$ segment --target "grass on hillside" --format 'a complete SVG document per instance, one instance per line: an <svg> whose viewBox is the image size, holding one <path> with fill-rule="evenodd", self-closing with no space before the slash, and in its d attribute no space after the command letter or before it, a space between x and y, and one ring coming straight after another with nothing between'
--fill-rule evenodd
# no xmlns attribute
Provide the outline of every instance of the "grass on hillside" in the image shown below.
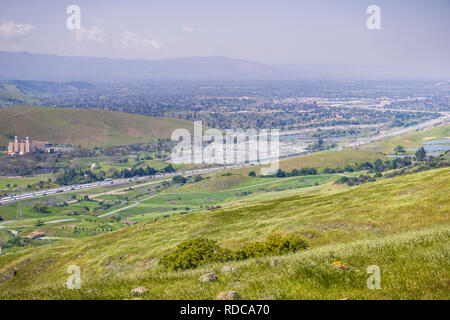
<svg viewBox="0 0 450 320"><path fill-rule="evenodd" d="M39 104L40 102L39 100L31 96L28 92L18 88L16 84L3 82L0 85L0 103L3 105L12 105L20 103L22 104L24 103L32 105Z"/></svg>
<svg viewBox="0 0 450 320"><path fill-rule="evenodd" d="M359 241L348 244L330 245L276 258L279 263L273 264L273 257L248 260L243 262L211 265L184 272L156 272L136 270L132 273L121 273L120 262L114 261L100 273L96 279L83 280L81 290L68 290L64 282L68 275L45 282L36 282L31 286L25 286L19 282L20 276L12 281L0 291L0 299L134 299L130 290L138 286L145 286L150 291L139 299L214 299L221 292L236 290L243 299L449 299L448 286L450 231L449 227L439 227L422 231L416 231L370 241ZM369 289L367 285L368 278L373 274L367 271L368 266L377 266L380 270L380 289ZM197 280L202 274L213 271L218 275L218 281L211 283L201 283ZM34 267L33 271L37 274L44 271L46 265L53 264L50 256L48 260ZM233 273L225 273L221 271L224 265L233 265L238 271ZM333 261L340 261L346 265L349 271L344 271L332 265ZM34 262L32 258L19 266L23 269L28 267ZM67 265L62 264L58 266L62 269ZM154 261L146 261L150 266Z"/></svg>
<svg viewBox="0 0 450 320"><path fill-rule="evenodd" d="M173 131L178 128L192 129L192 123L186 120L166 118L156 118L127 113L89 109L79 109L57 108L31 106L29 107L13 107L0 109L0 145L7 145L9 138L4 135L17 136L22 138L29 137L34 140L44 140L56 144L66 144L81 145L85 147L123 145L149 141L158 138L170 138Z"/></svg>

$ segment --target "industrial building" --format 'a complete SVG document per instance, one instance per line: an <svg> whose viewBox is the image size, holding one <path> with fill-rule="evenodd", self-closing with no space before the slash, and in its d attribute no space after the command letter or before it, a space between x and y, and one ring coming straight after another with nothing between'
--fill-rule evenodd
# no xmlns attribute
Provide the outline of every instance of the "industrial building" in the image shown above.
<svg viewBox="0 0 450 320"><path fill-rule="evenodd" d="M8 155L23 155L29 153L53 153L54 149L51 143L47 141L33 141L28 137L24 140L20 140L16 135L14 141L9 142L8 149Z"/></svg>

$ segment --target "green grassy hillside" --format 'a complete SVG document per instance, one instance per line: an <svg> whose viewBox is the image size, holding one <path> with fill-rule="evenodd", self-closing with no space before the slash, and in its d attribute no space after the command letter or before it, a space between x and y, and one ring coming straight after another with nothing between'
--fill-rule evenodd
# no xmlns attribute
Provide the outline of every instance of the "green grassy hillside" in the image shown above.
<svg viewBox="0 0 450 320"><path fill-rule="evenodd" d="M392 236L369 241L358 241L347 244L326 246L277 258L277 265L272 264L273 258L263 258L234 263L212 265L193 270L181 272L151 272L144 270L132 273L122 272L120 264L115 261L95 278L82 279L82 288L78 290L68 290L64 283L69 275L62 275L44 283L37 281L30 287L21 286L19 282L0 291L0 299L136 299L130 292L134 287L141 286L148 288L148 292L137 299L215 299L220 293L232 290L237 292L242 299L440 299L449 299L448 290L448 274L450 267L448 252L450 237L450 228L438 227L421 231ZM380 267L380 290L371 290L367 288L367 279L372 275L367 272L367 268L374 265ZM199 276L209 272L215 272L219 280L212 283L199 283ZM36 275L44 271L46 265L53 263L53 256L33 269ZM335 261L341 261L347 265L350 271L345 272L331 265ZM228 273L222 271L223 265L236 267L238 272ZM27 267L31 262L23 259L20 269ZM149 260L141 264L144 268L155 261ZM65 264L59 265L60 269L67 268Z"/></svg>
<svg viewBox="0 0 450 320"><path fill-rule="evenodd" d="M5 82L1 81L0 84L0 105L5 106L9 106L22 104L26 104L31 105L40 104L40 102L36 96L36 95L27 90L23 88L19 88L19 86L17 83L9 82Z"/></svg>
<svg viewBox="0 0 450 320"><path fill-rule="evenodd" d="M94 237L20 251L0 257L0 275L16 267L17 275L0 284L0 298L130 298L130 289L144 284L149 290L148 299L169 298L213 298L222 290L236 290L245 298L299 299L304 298L448 298L448 273L450 269L448 255L450 230L448 216L450 205L447 191L450 186L450 169L445 168L383 180L354 187L332 187L327 185L256 196L233 206L146 223ZM197 237L205 237L217 240L221 246L236 249L256 240L260 240L274 232L288 233L297 232L310 242L311 250L281 257L277 268L270 265L270 258L244 261L236 264L241 271L238 275L220 274L223 264L186 272L169 272L162 270L157 261L181 242ZM383 275L382 290L369 290L365 287L366 267L374 264L380 266ZM81 267L84 284L80 291L70 291L63 286L68 277L66 270L71 264ZM219 273L219 281L212 284L200 284L197 279L201 274L213 270ZM347 273L336 269L331 264L336 259L349 265L351 271Z"/></svg>
<svg viewBox="0 0 450 320"><path fill-rule="evenodd" d="M178 128L186 128L191 129L192 123L184 120L165 118L155 118L126 113L88 109L74 109L39 107L22 107L0 108L0 145L7 145L10 136L29 137L35 140L47 140L55 144L70 143L74 145L81 145L86 147L122 145L143 142L158 138L170 138L172 131Z"/></svg>

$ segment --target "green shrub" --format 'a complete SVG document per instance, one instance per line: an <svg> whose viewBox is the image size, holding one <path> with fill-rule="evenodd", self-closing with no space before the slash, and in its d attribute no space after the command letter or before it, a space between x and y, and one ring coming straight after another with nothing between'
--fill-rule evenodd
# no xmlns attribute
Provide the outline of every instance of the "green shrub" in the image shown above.
<svg viewBox="0 0 450 320"><path fill-rule="evenodd" d="M184 177L179 175L175 176L174 176L172 180L174 182L172 183L183 184L187 182L187 179Z"/></svg>
<svg viewBox="0 0 450 320"><path fill-rule="evenodd" d="M244 259L276 255L280 255L294 252L308 248L308 243L298 235L294 234L289 235L285 236L278 234L273 234L268 236L264 242L258 242L252 243L248 245L242 250L238 251L236 254L236 259Z"/></svg>
<svg viewBox="0 0 450 320"><path fill-rule="evenodd" d="M7 243L7 247L23 247L30 243L32 241L28 239L22 238L19 236L12 235L9 239Z"/></svg>
<svg viewBox="0 0 450 320"><path fill-rule="evenodd" d="M47 213L49 212L48 207L47 205L39 202L38 202L34 204L31 209L33 212L40 213Z"/></svg>
<svg viewBox="0 0 450 320"><path fill-rule="evenodd" d="M164 267L171 270L182 270L195 268L201 265L212 263L218 263L233 260L237 260L290 253L308 248L307 242L297 235L293 234L285 236L277 234L273 234L268 236L264 242L257 242L249 244L243 250L234 251L222 248L218 245L216 241L208 239L200 238L184 242L178 245L174 251L164 256L160 260L160 264Z"/></svg>
<svg viewBox="0 0 450 320"><path fill-rule="evenodd" d="M182 270L194 268L208 263L223 262L233 259L233 254L231 250L224 249L217 245L217 241L202 238L198 238L181 243L177 247L173 252L164 256L160 260L160 264L165 267L172 270Z"/></svg>

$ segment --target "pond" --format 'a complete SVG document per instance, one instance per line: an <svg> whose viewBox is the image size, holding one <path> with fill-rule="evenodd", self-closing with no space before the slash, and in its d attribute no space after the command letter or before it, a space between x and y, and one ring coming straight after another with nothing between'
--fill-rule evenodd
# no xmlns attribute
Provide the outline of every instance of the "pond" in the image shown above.
<svg viewBox="0 0 450 320"><path fill-rule="evenodd" d="M425 145L423 146L425 150L425 151L429 152L438 151L445 151L450 150L450 146L448 145ZM412 151L416 151L420 148L411 148L413 149L408 149L406 150Z"/></svg>
<svg viewBox="0 0 450 320"><path fill-rule="evenodd" d="M423 142L422 144L426 152L430 155L433 155L428 152L434 152L445 151L450 150L450 145L446 145L450 143L450 139L440 139L438 140L434 140ZM412 151L416 151L420 148L414 148L410 149L406 150Z"/></svg>
<svg viewBox="0 0 450 320"><path fill-rule="evenodd" d="M438 144L436 145L445 144L450 144L450 139L442 139L440 140L433 140L424 142L421 144L428 145L433 145Z"/></svg>

